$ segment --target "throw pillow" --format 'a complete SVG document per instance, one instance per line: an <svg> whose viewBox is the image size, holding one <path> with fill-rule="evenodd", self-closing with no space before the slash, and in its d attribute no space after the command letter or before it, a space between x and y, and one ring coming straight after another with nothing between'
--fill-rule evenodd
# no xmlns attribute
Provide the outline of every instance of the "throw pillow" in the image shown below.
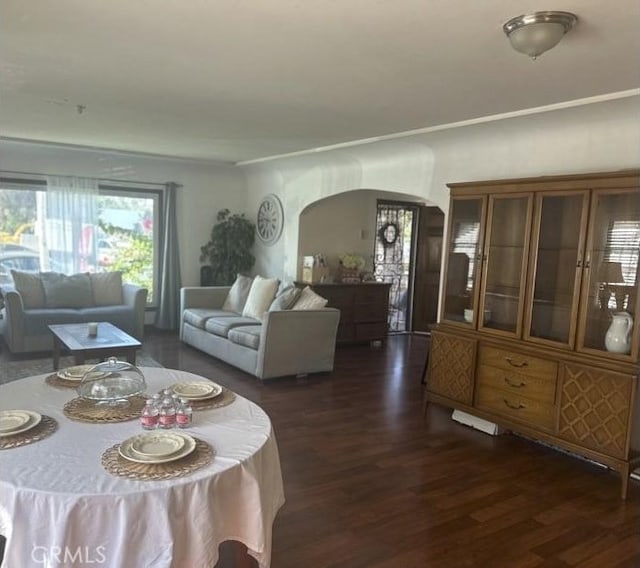
<svg viewBox="0 0 640 568"><path fill-rule="evenodd" d="M292 305L296 302L302 290L294 286L290 286L283 289L276 297L271 304L268 311L285 310L290 309Z"/></svg>
<svg viewBox="0 0 640 568"><path fill-rule="evenodd" d="M258 319L262 319L265 313L268 309L275 296L279 283L278 279L268 279L260 276L256 276L253 281L248 297L242 312L242 316Z"/></svg>
<svg viewBox="0 0 640 568"><path fill-rule="evenodd" d="M90 273L90 277L93 296L93 302L95 306L101 306L120 305L124 303L122 287L122 273L118 271L113 272L95 273Z"/></svg>
<svg viewBox="0 0 640 568"><path fill-rule="evenodd" d="M293 310L311 310L324 308L328 302L328 300L315 293L308 285L302 291L298 299L291 308Z"/></svg>
<svg viewBox="0 0 640 568"><path fill-rule="evenodd" d="M228 294L221 309L235 312L240 314L242 313L253 282L253 278L248 276L238 274Z"/></svg>
<svg viewBox="0 0 640 568"><path fill-rule="evenodd" d="M32 273L19 271L11 269L11 273L16 291L20 293L22 299L23 305L25 309L36 309L45 307L45 296L41 278L39 273Z"/></svg>
<svg viewBox="0 0 640 568"><path fill-rule="evenodd" d="M45 304L47 308L85 308L93 305L93 298L90 278L88 273L80 273L67 276L64 274L53 272L41 273L41 278L45 296Z"/></svg>

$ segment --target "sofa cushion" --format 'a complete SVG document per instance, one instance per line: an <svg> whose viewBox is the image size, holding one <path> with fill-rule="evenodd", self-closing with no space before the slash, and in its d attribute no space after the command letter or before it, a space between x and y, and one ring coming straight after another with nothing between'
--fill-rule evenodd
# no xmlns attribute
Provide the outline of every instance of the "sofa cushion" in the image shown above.
<svg viewBox="0 0 640 568"><path fill-rule="evenodd" d="M86 321L83 317L79 310L71 308L41 308L37 309L26 310L23 312L24 332L25 336L37 336L45 335L51 337L51 345L53 345L53 340L48 325L79 323Z"/></svg>
<svg viewBox="0 0 640 568"><path fill-rule="evenodd" d="M45 295L40 274L24 272L15 270L11 270L11 274L14 282L15 289L19 292L25 309L37 309L45 307Z"/></svg>
<svg viewBox="0 0 640 568"><path fill-rule="evenodd" d="M95 273L90 273L90 277L93 295L93 304L96 306L106 306L123 304L122 273L118 271L113 272Z"/></svg>
<svg viewBox="0 0 640 568"><path fill-rule="evenodd" d="M223 305L223 309L241 314L243 310L253 282L253 278L239 274L238 274L227 296Z"/></svg>
<svg viewBox="0 0 640 568"><path fill-rule="evenodd" d="M217 309L211 309L192 308L184 310L183 321L203 330L205 328L205 324L208 319L212 317L226 317L239 316L240 314L234 312Z"/></svg>
<svg viewBox="0 0 640 568"><path fill-rule="evenodd" d="M261 320L265 312L267 311L275 296L279 283L279 279L268 279L260 276L256 276L253 281L246 303L242 312L242 316L250 317Z"/></svg>
<svg viewBox="0 0 640 568"><path fill-rule="evenodd" d="M296 302L302 290L294 286L290 286L285 288L278 294L269 307L269 311L284 310L288 309Z"/></svg>
<svg viewBox="0 0 640 568"><path fill-rule="evenodd" d="M328 300L315 293L308 285L303 290L291 309L294 310L311 310L324 308L328 302Z"/></svg>
<svg viewBox="0 0 640 568"><path fill-rule="evenodd" d="M85 308L93 305L93 297L90 278L88 273L81 273L69 275L53 272L46 272L41 274L42 285L44 289L45 297L45 307L50 308Z"/></svg>
<svg viewBox="0 0 640 568"><path fill-rule="evenodd" d="M227 337L230 330L237 327L248 325L256 325L261 323L253 318L238 316L235 317L216 317L208 319L205 324L205 330L216 335L223 337Z"/></svg>
<svg viewBox="0 0 640 568"><path fill-rule="evenodd" d="M232 329L228 332L228 339L233 343L247 347L256 350L259 348L262 326L260 325L248 325Z"/></svg>

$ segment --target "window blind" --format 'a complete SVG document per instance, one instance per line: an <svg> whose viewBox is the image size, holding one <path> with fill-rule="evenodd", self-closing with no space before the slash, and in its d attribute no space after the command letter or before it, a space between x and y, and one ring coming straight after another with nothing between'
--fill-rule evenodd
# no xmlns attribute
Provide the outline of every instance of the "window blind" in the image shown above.
<svg viewBox="0 0 640 568"><path fill-rule="evenodd" d="M640 222L636 221L613 221L608 227L604 258L605 262L616 262L621 264L623 277L626 285L635 285L637 281L638 264L640 255Z"/></svg>

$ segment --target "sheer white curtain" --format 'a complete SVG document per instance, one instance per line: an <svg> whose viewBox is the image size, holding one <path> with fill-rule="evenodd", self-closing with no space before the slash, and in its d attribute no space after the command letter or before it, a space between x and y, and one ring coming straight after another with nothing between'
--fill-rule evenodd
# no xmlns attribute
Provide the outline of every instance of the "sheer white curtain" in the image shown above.
<svg viewBox="0 0 640 568"><path fill-rule="evenodd" d="M61 176L47 176L47 188L43 214L45 246L51 260L50 269L68 274L93 270L96 268L96 236L98 225L98 211L97 207L98 183L96 179Z"/></svg>

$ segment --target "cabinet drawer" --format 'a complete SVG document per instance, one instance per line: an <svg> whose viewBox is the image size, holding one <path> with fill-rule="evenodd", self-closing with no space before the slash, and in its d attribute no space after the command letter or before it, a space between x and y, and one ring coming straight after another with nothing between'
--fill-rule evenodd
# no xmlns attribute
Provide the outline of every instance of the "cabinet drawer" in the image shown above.
<svg viewBox="0 0 640 568"><path fill-rule="evenodd" d="M356 321L369 322L381 322L387 320L387 309L385 305L375 304L361 304L357 303L354 307L354 318Z"/></svg>
<svg viewBox="0 0 640 568"><path fill-rule="evenodd" d="M349 323L350 324L339 324L337 331L336 340L338 342L347 342L355 340L355 329L354 325Z"/></svg>
<svg viewBox="0 0 640 568"><path fill-rule="evenodd" d="M556 377L552 377L532 376L514 371L483 365L479 365L477 373L478 380L480 385L504 390L516 396L522 396L534 399L544 403L554 404L556 393Z"/></svg>
<svg viewBox="0 0 640 568"><path fill-rule="evenodd" d="M387 329L387 325L385 321L384 323L359 323L355 325L355 339L364 341L369 340L383 339L386 335Z"/></svg>
<svg viewBox="0 0 640 568"><path fill-rule="evenodd" d="M353 304L353 300L347 299L341 296L333 297L329 295L324 296L327 300L327 307L336 308L342 310L348 309L352 309Z"/></svg>
<svg viewBox="0 0 640 568"><path fill-rule="evenodd" d="M508 391L491 387L481 386L477 392L476 406L481 409L488 410L512 419L529 424L536 427L551 430L554 424L555 406L550 404L526 397L521 396Z"/></svg>
<svg viewBox="0 0 640 568"><path fill-rule="evenodd" d="M359 289L355 299L356 304L371 304L373 303L380 304L384 307L388 304L389 296L389 286L363 284Z"/></svg>
<svg viewBox="0 0 640 568"><path fill-rule="evenodd" d="M328 305L332 307L348 306L353 304L355 297L355 289L352 287L343 287L336 285L312 285L311 287L315 292L328 300Z"/></svg>
<svg viewBox="0 0 640 568"><path fill-rule="evenodd" d="M556 380L558 367L556 362L551 361L508 350L489 347L481 346L479 356L479 364L490 366L526 374L530 376L555 378Z"/></svg>
<svg viewBox="0 0 640 568"><path fill-rule="evenodd" d="M332 307L340 310L340 323L352 323L354 319L353 314L353 310L352 306L339 307L337 306L329 306L329 303L326 307Z"/></svg>

